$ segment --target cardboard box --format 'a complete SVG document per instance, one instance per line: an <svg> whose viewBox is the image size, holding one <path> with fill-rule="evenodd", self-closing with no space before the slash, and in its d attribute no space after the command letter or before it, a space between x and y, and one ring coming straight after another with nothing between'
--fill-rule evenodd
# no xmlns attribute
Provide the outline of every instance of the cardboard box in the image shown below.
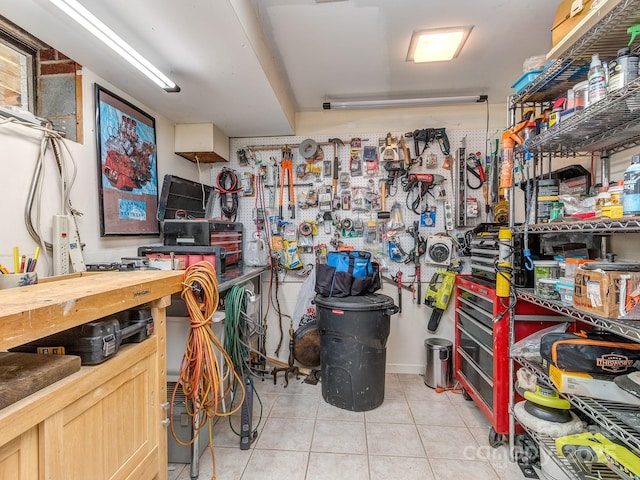
<svg viewBox="0 0 640 480"><path fill-rule="evenodd" d="M582 266L577 269L575 277L575 286L573 298L574 308L583 312L606 318L615 319L621 318L635 320L640 319L640 272L607 271L599 270L586 270Z"/></svg>
<svg viewBox="0 0 640 480"><path fill-rule="evenodd" d="M551 32L552 34L552 46L555 46L584 18L591 8L593 0L563 0L557 8Z"/></svg>
<svg viewBox="0 0 640 480"><path fill-rule="evenodd" d="M584 396L602 400L617 402L634 405L640 405L640 398L633 395L618 387L614 382L615 375L609 376L583 373L567 372L559 369L553 365L549 365L549 376L553 384L560 393Z"/></svg>

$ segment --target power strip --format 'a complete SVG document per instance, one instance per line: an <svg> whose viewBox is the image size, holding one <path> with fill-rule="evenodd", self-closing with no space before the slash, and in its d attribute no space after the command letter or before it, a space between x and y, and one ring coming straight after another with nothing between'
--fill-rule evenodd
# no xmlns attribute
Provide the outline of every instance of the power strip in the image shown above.
<svg viewBox="0 0 640 480"><path fill-rule="evenodd" d="M67 224L70 226L68 235L69 249L69 255L74 272L82 272L87 271L82 252L82 246L81 246L77 230L74 217L70 216L67 216Z"/></svg>
<svg viewBox="0 0 640 480"><path fill-rule="evenodd" d="M53 271L54 275L62 275L71 273L71 269L75 272L81 272L86 271L86 267L82 253L81 246L75 225L75 219L69 215L54 215L53 220Z"/></svg>
<svg viewBox="0 0 640 480"><path fill-rule="evenodd" d="M63 275L70 273L69 241L68 230L68 217L65 215L53 215L53 237L52 241L53 247L53 272L54 276Z"/></svg>
<svg viewBox="0 0 640 480"><path fill-rule="evenodd" d="M245 398L241 408L240 446L241 451L249 449L253 440L252 435L253 398L253 388L249 379L244 379Z"/></svg>

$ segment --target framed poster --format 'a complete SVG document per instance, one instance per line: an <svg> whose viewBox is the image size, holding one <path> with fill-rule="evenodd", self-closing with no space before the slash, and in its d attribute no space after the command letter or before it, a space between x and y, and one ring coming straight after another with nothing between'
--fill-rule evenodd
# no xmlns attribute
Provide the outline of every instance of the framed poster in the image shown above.
<svg viewBox="0 0 640 480"><path fill-rule="evenodd" d="M97 151L99 166L99 200L101 227L101 236L159 235L159 224L156 218L158 202L157 164L155 119L134 105L96 84L95 89Z"/></svg>

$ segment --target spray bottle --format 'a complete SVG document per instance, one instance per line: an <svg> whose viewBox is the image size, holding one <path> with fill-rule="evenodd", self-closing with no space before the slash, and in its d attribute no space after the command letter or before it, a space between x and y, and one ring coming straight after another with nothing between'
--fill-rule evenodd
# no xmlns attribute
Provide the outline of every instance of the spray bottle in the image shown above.
<svg viewBox="0 0 640 480"><path fill-rule="evenodd" d="M607 92L606 85L606 79L604 67L603 67L598 54L593 54L588 76L589 89L588 92L588 102L590 106L606 97Z"/></svg>
<svg viewBox="0 0 640 480"><path fill-rule="evenodd" d="M624 177L623 216L636 216L640 215L640 155L634 155L631 160L631 165L625 170Z"/></svg>

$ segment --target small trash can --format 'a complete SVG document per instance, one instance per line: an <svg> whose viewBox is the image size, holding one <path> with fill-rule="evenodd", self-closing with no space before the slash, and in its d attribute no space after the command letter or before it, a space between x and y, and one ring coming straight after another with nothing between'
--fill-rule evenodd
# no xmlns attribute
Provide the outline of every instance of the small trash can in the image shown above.
<svg viewBox="0 0 640 480"><path fill-rule="evenodd" d="M453 345L451 341L441 338L429 338L424 341L424 345L426 349L426 362L424 379L424 383L431 388L450 388L452 385L452 379L453 361L452 357Z"/></svg>
<svg viewBox="0 0 640 480"><path fill-rule="evenodd" d="M321 348L320 354L322 395L325 402L340 408L353 411L365 411L373 409L381 405L384 399L386 358L386 343L390 329L390 317L398 311L391 298L380 294L369 294L341 298L316 296L317 318Z"/></svg>

